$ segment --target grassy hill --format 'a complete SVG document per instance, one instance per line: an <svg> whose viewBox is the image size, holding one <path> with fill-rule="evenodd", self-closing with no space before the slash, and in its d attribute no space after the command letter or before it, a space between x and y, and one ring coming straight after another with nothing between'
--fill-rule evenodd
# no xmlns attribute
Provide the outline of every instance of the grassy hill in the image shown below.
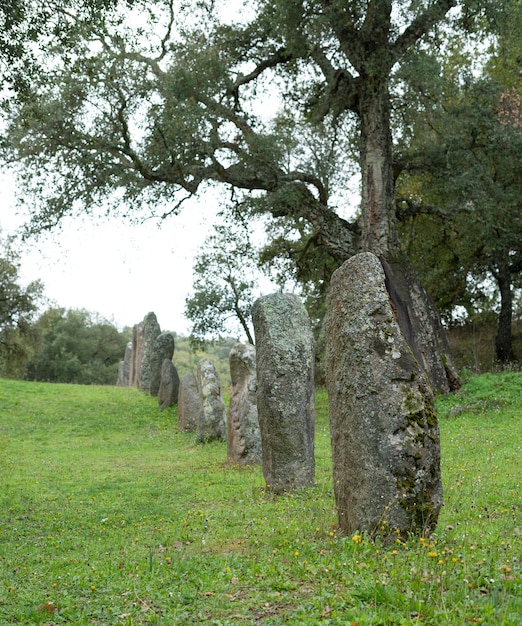
<svg viewBox="0 0 522 626"><path fill-rule="evenodd" d="M175 408L160 412L154 399L129 388L58 385L0 380L0 624L84 625L289 624L323 625L454 624L520 625L522 621L521 507L522 373L472 376L459 393L438 400L441 431L445 504L437 531L428 539L415 538L385 548L362 537L338 535L331 482L326 393L317 392L316 487L276 498L265 490L260 467L240 468L226 464L226 443L197 445L193 435L177 432Z"/></svg>

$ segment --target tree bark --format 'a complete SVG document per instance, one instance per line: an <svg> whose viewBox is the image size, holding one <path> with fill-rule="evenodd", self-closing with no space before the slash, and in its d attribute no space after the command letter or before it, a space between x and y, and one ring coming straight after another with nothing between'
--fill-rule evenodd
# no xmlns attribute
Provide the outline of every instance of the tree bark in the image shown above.
<svg viewBox="0 0 522 626"><path fill-rule="evenodd" d="M422 284L418 275L408 258L404 255L397 254L393 256L381 256L381 262L385 271L386 285L399 327L418 362L425 372L434 391L445 393L459 388L461 384L457 369L453 360L447 338L435 305Z"/></svg>
<svg viewBox="0 0 522 626"><path fill-rule="evenodd" d="M359 97L360 107L359 111L360 123L360 154L362 178L361 201L362 209L362 251L369 251L378 256L393 253L398 249L398 238L395 213L392 141L390 119L390 98L387 85L387 79L367 78L361 82Z"/></svg>
<svg viewBox="0 0 522 626"><path fill-rule="evenodd" d="M385 272L387 289L402 333L420 365L424 370L434 390L445 393L460 386L459 377L451 356L448 342L435 306L422 284L410 261L400 251L398 236L395 201L390 114L390 100L386 78L367 77L362 81L359 95L360 109L360 147L362 179L362 250L371 252L380 258Z"/></svg>
<svg viewBox="0 0 522 626"><path fill-rule="evenodd" d="M507 363L515 360L515 356L512 344L512 302L511 275L509 269L508 264L503 260L494 274L499 288L501 303L500 313L499 313L497 334L495 338L495 347L497 360L503 363Z"/></svg>

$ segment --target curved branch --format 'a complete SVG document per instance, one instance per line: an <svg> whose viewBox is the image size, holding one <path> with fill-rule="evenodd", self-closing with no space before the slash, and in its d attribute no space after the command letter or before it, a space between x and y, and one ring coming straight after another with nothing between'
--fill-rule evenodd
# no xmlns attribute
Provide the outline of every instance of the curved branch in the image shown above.
<svg viewBox="0 0 522 626"><path fill-rule="evenodd" d="M229 90L229 95L233 95L237 100L238 96L239 88L255 80L266 70L288 62L293 59L293 55L287 51L286 47L281 47L273 54L258 65L253 71L246 75L239 73L233 84Z"/></svg>
<svg viewBox="0 0 522 626"><path fill-rule="evenodd" d="M409 48L416 44L419 39L423 36L447 14L449 10L457 5L456 0L437 0L435 3L431 4L424 12L417 16L396 40L392 47L392 65L396 63L404 54Z"/></svg>
<svg viewBox="0 0 522 626"><path fill-rule="evenodd" d="M339 216L333 211L316 200L313 195L303 182L290 182L268 196L271 203L270 211L274 217L285 216L295 218L303 218L311 224L318 234L318 241L333 258L341 262L346 260L359 252L360 227L357 221L351 223Z"/></svg>

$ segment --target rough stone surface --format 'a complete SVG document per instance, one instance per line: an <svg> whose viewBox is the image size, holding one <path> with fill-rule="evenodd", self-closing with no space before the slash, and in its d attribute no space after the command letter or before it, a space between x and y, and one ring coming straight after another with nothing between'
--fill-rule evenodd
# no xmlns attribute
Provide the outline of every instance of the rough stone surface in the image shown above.
<svg viewBox="0 0 522 626"><path fill-rule="evenodd" d="M435 527L442 502L439 429L431 389L424 374L404 338L395 319L386 288L383 268L378 258L371 253L362 253L345 262L333 275L330 288L326 326L325 370L329 401L334 489L340 529L347 533L366 531L389 539L412 532L426 532Z"/></svg>
<svg viewBox="0 0 522 626"><path fill-rule="evenodd" d="M411 262L400 254L380 258L386 278L386 287L394 308L395 316L404 337L411 349L435 392L447 393L460 387L461 383L451 352L445 331L442 326L436 307L424 288Z"/></svg>
<svg viewBox="0 0 522 626"><path fill-rule="evenodd" d="M213 363L210 359L204 358L198 362L196 377L199 395L199 408L197 424L197 437L199 442L206 442L214 440L225 439L226 427L226 409L222 398L219 377Z"/></svg>
<svg viewBox="0 0 522 626"><path fill-rule="evenodd" d="M180 382L179 376L176 368L170 359L166 358L163 362L161 370L161 379L158 394L158 404L161 409L165 409L170 407L177 403L178 399Z"/></svg>
<svg viewBox="0 0 522 626"><path fill-rule="evenodd" d="M181 431L188 432L196 432L199 410L199 394L196 377L193 371L188 371L180 381L178 399L178 427Z"/></svg>
<svg viewBox="0 0 522 626"><path fill-rule="evenodd" d="M171 361L174 353L175 344L173 335L169 332L162 332L157 336L153 342L153 346L150 355L150 382L149 391L152 396L157 396L159 391L162 377L162 368L164 360L166 359Z"/></svg>
<svg viewBox="0 0 522 626"><path fill-rule="evenodd" d="M256 353L254 345L238 343L232 347L229 357L231 381L232 383L229 408L227 416L227 449L229 462L243 464L260 463L262 458L262 450L256 399L257 384L256 367Z"/></svg>
<svg viewBox="0 0 522 626"><path fill-rule="evenodd" d="M123 362L121 360L119 364L117 386L129 386L130 382L130 371L132 355L132 342L128 342L126 346Z"/></svg>
<svg viewBox="0 0 522 626"><path fill-rule="evenodd" d="M276 493L313 484L315 467L314 454L314 342L309 318L303 305L296 295L276 293L258 299L251 310L256 340L256 353L258 388L257 393L257 404L262 443L263 473L269 489Z"/></svg>
<svg viewBox="0 0 522 626"><path fill-rule="evenodd" d="M142 346L143 340L143 324L140 323L133 326L132 332L131 351L131 356L129 378L129 386L134 387L138 385L138 381L140 368Z"/></svg>
<svg viewBox="0 0 522 626"><path fill-rule="evenodd" d="M152 378L152 373L151 364L154 351L154 344L155 340L161 332L161 330L155 314L150 311L145 317L141 325L141 338L139 366L138 379L138 388L142 391L150 391L150 387Z"/></svg>

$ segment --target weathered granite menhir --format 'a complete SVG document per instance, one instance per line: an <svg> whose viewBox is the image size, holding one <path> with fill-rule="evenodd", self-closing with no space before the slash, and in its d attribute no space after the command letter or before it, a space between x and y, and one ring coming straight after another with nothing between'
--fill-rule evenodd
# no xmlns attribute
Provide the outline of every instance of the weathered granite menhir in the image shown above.
<svg viewBox="0 0 522 626"><path fill-rule="evenodd" d="M426 377L413 355L396 322L385 284L384 272L379 258L369 253L362 253L346 261L332 276L327 308L325 369L329 401L334 490L340 529L347 533L364 531L388 539L413 533L427 533L436 525L442 502L439 429L431 390Z"/></svg>
<svg viewBox="0 0 522 626"><path fill-rule="evenodd" d="M166 358L163 362L161 370L161 379L158 394L158 404L161 409L169 408L178 402L180 379L176 368L170 359Z"/></svg>
<svg viewBox="0 0 522 626"><path fill-rule="evenodd" d="M256 399L257 384L256 367L256 351L254 345L238 343L232 347L229 355L230 373L232 383L229 408L227 415L227 451L229 463L246 464L261 463L262 450Z"/></svg>
<svg viewBox="0 0 522 626"><path fill-rule="evenodd" d="M196 377L199 396L199 409L197 423L197 440L203 443L215 440L224 440L226 436L226 409L222 398L219 377L213 362L207 358L202 358L198 363Z"/></svg>
<svg viewBox="0 0 522 626"><path fill-rule="evenodd" d="M150 361L155 339L161 332L155 313L151 312L145 316L143 321L133 327L131 345L126 348L125 359L130 361L128 367L129 372L127 385L131 386L136 386L143 391L150 391L151 373Z"/></svg>
<svg viewBox="0 0 522 626"><path fill-rule="evenodd" d="M178 428L184 432L196 432L199 412L199 395L196 377L193 371L188 371L182 378L179 385L178 402Z"/></svg>
<svg viewBox="0 0 522 626"><path fill-rule="evenodd" d="M294 294L276 293L259 298L253 305L252 318L255 332L258 387L257 394L258 413L262 444L263 473L269 489L276 493L312 485L314 481L314 343L310 320L300 299Z"/></svg>
<svg viewBox="0 0 522 626"><path fill-rule="evenodd" d="M154 339L149 355L150 378L149 391L151 396L157 396L159 391L162 375L162 367L165 359L172 360L175 348L174 336L169 332L162 332Z"/></svg>
<svg viewBox="0 0 522 626"><path fill-rule="evenodd" d="M132 342L128 342L125 349L124 358L119 364L118 373L117 386L129 386L130 382L130 371L132 355Z"/></svg>
<svg viewBox="0 0 522 626"><path fill-rule="evenodd" d="M156 339L161 332L160 326L154 313L150 312L145 316L143 321L139 326L138 332L140 336L138 338L139 350L135 351L139 357L139 366L137 378L138 388L142 391L150 392L150 386L152 378L152 373L151 362L154 349L154 344Z"/></svg>

